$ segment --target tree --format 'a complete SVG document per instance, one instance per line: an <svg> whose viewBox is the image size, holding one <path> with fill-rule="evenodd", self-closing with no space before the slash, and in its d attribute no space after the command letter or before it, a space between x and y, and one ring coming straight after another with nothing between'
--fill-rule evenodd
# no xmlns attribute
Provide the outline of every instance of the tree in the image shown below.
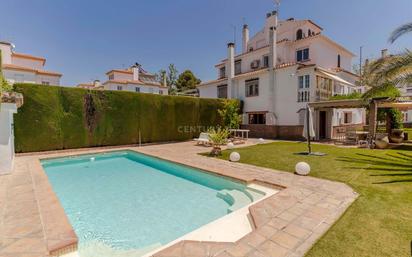
<svg viewBox="0 0 412 257"><path fill-rule="evenodd" d="M2 71L2 58L1 49L0 52L0 95L3 91L4 92L12 91L13 87L7 81L3 76Z"/></svg>
<svg viewBox="0 0 412 257"><path fill-rule="evenodd" d="M182 91L190 89L195 89L197 85L201 84L201 80L196 77L191 70L186 70L180 74L176 82L177 89L180 91Z"/></svg>
<svg viewBox="0 0 412 257"><path fill-rule="evenodd" d="M168 66L167 72L165 69L161 69L156 75L156 78L159 83L163 84L166 79L166 83L169 90L169 94L173 95L176 89L176 85L178 73L178 71L173 63Z"/></svg>
<svg viewBox="0 0 412 257"><path fill-rule="evenodd" d="M239 101L226 99L223 104L223 105L222 109L219 109L218 112L221 117L223 121L224 126L229 129L238 129L240 125L241 122L240 107Z"/></svg>
<svg viewBox="0 0 412 257"><path fill-rule="evenodd" d="M390 83L399 86L410 84L412 83L412 51L406 49L405 51L399 54L380 58L380 59L373 61L366 69L369 84L374 87L385 86L385 84ZM407 33L412 32L412 23L408 23L400 27L393 31L389 39L389 42L394 43L398 38Z"/></svg>
<svg viewBox="0 0 412 257"><path fill-rule="evenodd" d="M395 42L398 38L404 35L404 34L412 32L412 23L408 23L399 27L395 30L392 33L389 39L389 41L391 44Z"/></svg>

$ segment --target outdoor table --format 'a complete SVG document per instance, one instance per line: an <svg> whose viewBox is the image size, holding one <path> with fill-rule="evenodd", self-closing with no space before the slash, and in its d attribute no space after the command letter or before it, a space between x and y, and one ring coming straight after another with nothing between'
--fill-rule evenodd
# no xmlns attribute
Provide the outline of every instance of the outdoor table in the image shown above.
<svg viewBox="0 0 412 257"><path fill-rule="evenodd" d="M238 132L239 133L241 134L241 138L244 139L248 139L249 137L249 135L248 135L250 131L251 130L241 129L230 129L229 131L235 135L233 136L237 136ZM246 138L245 136L246 134Z"/></svg>

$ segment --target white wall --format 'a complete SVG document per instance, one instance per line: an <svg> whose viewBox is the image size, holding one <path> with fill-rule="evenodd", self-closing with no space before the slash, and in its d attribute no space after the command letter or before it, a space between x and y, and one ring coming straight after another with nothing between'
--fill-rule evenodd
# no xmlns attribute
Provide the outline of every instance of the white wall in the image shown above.
<svg viewBox="0 0 412 257"><path fill-rule="evenodd" d="M6 103L2 103L0 111L0 174L9 172L13 169L14 151L14 137L12 127L13 129L13 114L17 112L16 104Z"/></svg>
<svg viewBox="0 0 412 257"><path fill-rule="evenodd" d="M60 77L56 76L52 76L40 74L38 76L37 74L33 72L23 71L12 70L4 69L3 72L4 78L11 83L33 83L42 84L43 82L47 82L51 85L60 85Z"/></svg>
<svg viewBox="0 0 412 257"><path fill-rule="evenodd" d="M12 63L11 56L11 45L0 43L0 48L2 56L2 63L5 64L10 64Z"/></svg>
<svg viewBox="0 0 412 257"><path fill-rule="evenodd" d="M5 79L9 81L11 83L37 83L37 80L36 75L34 72L20 71L13 70L3 69L3 74Z"/></svg>
<svg viewBox="0 0 412 257"><path fill-rule="evenodd" d="M164 95L168 95L168 89L166 88L162 88L154 86L143 85L127 84L118 84L109 82L111 83L105 83L104 88L105 90L109 90L118 91L118 86L119 86L123 87L121 91L136 92L136 88L140 88L140 93L147 93L160 94L159 90L160 91L162 91Z"/></svg>
<svg viewBox="0 0 412 257"><path fill-rule="evenodd" d="M38 60L34 60L25 58L21 58L13 56L12 57L12 64L15 65L24 67L32 69L41 70L44 68L43 61Z"/></svg>

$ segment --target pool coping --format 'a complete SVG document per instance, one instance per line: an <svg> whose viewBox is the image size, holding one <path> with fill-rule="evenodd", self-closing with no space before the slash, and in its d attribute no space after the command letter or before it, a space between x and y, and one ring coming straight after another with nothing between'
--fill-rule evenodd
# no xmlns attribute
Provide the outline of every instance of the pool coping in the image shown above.
<svg viewBox="0 0 412 257"><path fill-rule="evenodd" d="M26 168L31 177L35 196L42 225L44 241L47 250L45 255L58 256L77 250L78 239L60 203L51 186L40 162L43 159L98 153L112 151L129 150L149 155L157 158L182 164L214 174L238 180L246 183L269 184L281 190L274 195L249 207L253 231L235 243L219 242L208 242L182 241L152 255L156 257L213 256L266 256L282 256L302 256L332 225L358 196L350 187L342 183L310 177L300 177L287 172L277 171L245 164L229 162L198 155L207 150L194 146L192 142L166 144L137 147L130 146L122 147L109 147L38 153L18 156L16 160L16 169Z"/></svg>

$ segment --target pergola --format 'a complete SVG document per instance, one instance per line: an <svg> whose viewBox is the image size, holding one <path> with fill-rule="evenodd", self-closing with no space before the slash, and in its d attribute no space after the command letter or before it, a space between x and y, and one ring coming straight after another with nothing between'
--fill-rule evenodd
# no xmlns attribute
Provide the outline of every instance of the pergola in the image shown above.
<svg viewBox="0 0 412 257"><path fill-rule="evenodd" d="M369 108L369 132L372 139L374 139L376 135L377 123L377 113L379 108L395 108L399 110L405 110L412 109L412 97L398 97L396 98L383 97L379 98L374 98L369 101L367 101L360 99L335 100L327 101L315 102L309 103L309 107L315 110L326 109L335 109L358 108Z"/></svg>

